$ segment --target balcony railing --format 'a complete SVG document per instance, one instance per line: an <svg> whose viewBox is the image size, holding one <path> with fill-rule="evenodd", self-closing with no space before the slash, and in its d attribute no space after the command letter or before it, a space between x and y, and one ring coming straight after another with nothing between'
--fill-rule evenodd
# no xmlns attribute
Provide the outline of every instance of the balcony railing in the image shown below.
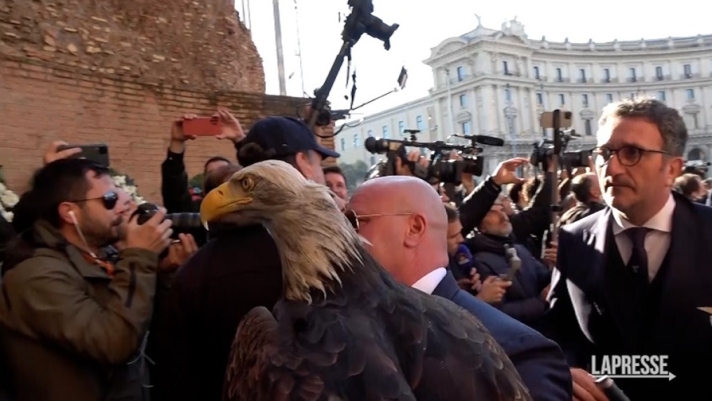
<svg viewBox="0 0 712 401"><path fill-rule="evenodd" d="M628 77L625 81L629 83L640 82L639 78L637 77Z"/></svg>
<svg viewBox="0 0 712 401"><path fill-rule="evenodd" d="M571 80L567 77L557 77L555 80L555 82L562 83L569 83L570 81Z"/></svg>
<svg viewBox="0 0 712 401"><path fill-rule="evenodd" d="M682 75L681 73L680 79L692 79L699 78L701 74L697 73L683 73Z"/></svg>
<svg viewBox="0 0 712 401"><path fill-rule="evenodd" d="M656 80L659 81L664 81L672 79L670 78L672 77L668 74L669 75L656 75Z"/></svg>
<svg viewBox="0 0 712 401"><path fill-rule="evenodd" d="M593 83L593 79L591 78L578 78L577 81L577 83Z"/></svg>

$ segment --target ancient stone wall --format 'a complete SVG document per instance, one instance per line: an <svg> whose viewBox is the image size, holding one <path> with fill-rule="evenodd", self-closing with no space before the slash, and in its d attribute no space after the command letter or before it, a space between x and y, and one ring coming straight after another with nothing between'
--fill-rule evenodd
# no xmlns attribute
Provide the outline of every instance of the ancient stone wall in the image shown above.
<svg viewBox="0 0 712 401"><path fill-rule="evenodd" d="M219 107L225 107L232 111L247 130L258 118L271 115L295 115L297 108L305 103L305 99L236 92L203 92L175 89L118 79L111 79L73 68L50 66L41 62L30 62L25 58L0 57L0 164L10 188L20 193L25 189L32 171L39 167L44 148L54 140L62 139L70 143L108 143L112 167L136 179L141 195L154 202L160 202L160 166L166 155L172 121L184 113L208 115ZM206 158L221 155L235 160L235 151L231 143L210 138L199 138L187 144L186 163L190 175L201 173ZM333 149L333 139L323 143Z"/></svg>
<svg viewBox="0 0 712 401"><path fill-rule="evenodd" d="M112 167L137 181L141 195L151 201L160 202L160 165L165 158L172 121L186 113L209 115L219 107L229 108L247 129L259 118L271 115L295 115L305 99L264 95L264 74L259 56L247 30L238 21L232 0L55 0L0 0L0 164L9 187L19 193L27 188L28 179L41 162L41 157L47 144L59 139L72 143L108 143ZM190 175L200 173L206 159L217 154L235 159L233 144L211 138L200 138L187 144L186 165ZM321 142L333 149L333 139Z"/></svg>
<svg viewBox="0 0 712 401"><path fill-rule="evenodd" d="M264 93L265 85L261 59L247 29L238 21L233 0L54 0L0 0L0 53L21 57L26 57L74 67L104 75L109 78L129 77L134 80L177 88L204 91L226 90L259 93Z"/></svg>

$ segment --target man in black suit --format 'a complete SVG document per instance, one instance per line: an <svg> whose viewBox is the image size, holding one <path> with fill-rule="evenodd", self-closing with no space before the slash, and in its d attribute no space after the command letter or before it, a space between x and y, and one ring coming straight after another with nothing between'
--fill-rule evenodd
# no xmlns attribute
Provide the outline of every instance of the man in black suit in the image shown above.
<svg viewBox="0 0 712 401"><path fill-rule="evenodd" d="M709 315L698 308L712 306L712 274L708 254L712 241L712 209L692 202L670 191L673 183L683 168L683 155L688 135L684 122L677 111L654 99L639 98L608 105L599 122L598 146L593 153L606 209L563 228L559 235L557 265L553 277L547 333L560 344L572 366L591 369L593 356L598 361L596 371L605 357L615 355L668 355L668 371L676 376L675 380L643 378L616 379L616 383L632 401L660 399L710 400L709 381L712 363L712 328ZM590 398L595 391L592 377L581 369L574 373L574 396L581 400L602 398Z"/></svg>
<svg viewBox="0 0 712 401"><path fill-rule="evenodd" d="M445 208L436 192L424 181L413 177L391 176L368 181L356 190L347 208L346 214L362 236L371 243L369 251L394 278L404 284L428 293L448 299L467 310L480 319L509 357L536 401L571 401L572 389L570 372L562 353L557 345L540 334L459 288L452 274L447 271L448 255L447 235L448 221Z"/></svg>

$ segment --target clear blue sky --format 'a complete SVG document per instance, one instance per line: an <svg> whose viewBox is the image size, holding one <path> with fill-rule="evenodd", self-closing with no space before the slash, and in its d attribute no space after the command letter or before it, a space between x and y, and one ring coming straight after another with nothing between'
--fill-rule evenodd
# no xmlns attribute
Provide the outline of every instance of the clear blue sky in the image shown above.
<svg viewBox="0 0 712 401"><path fill-rule="evenodd" d="M408 86L404 91L391 95L362 109L363 114L374 113L426 95L432 84L432 71L421 62L430 55L430 49L449 37L458 36L477 27L476 14L480 15L484 26L498 30L504 21L515 17L525 25L526 32L531 39L540 39L544 34L549 41L562 41L567 37L574 42L629 40L675 36L693 36L712 32L709 23L709 16L712 6L700 0L678 7L669 2L651 3L629 2L618 0L601 0L585 3L556 0L541 2L525 0L493 1L489 2L457 0L373 0L376 15L388 23L399 23L400 27L392 38L392 50L384 50L381 42L366 36L359 41L353 51L353 66L357 72L357 87L356 104L369 100L394 88L401 66L405 65L409 72ZM347 0L280 0L287 93L291 96L302 96L302 86L297 49L297 26L300 36L304 82L304 87L311 96L314 89L322 84L340 47L343 18L339 21L339 14L348 15ZM279 94L272 0L250 0L253 39L263 59L267 84L267 94ZM336 108L347 107L344 68L331 93L330 100ZM235 0L236 9L241 12L243 0ZM298 7L298 19L295 10L295 2Z"/></svg>

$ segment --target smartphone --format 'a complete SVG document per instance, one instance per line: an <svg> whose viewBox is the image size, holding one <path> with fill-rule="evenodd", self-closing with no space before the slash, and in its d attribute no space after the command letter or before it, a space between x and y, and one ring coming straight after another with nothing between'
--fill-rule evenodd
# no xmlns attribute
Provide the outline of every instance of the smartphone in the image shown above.
<svg viewBox="0 0 712 401"><path fill-rule="evenodd" d="M65 150L77 148L81 149L81 152L72 156L74 158L81 158L86 159L103 166L109 167L109 158L108 145L104 144L69 144L67 145L62 145L57 148L58 152Z"/></svg>
<svg viewBox="0 0 712 401"><path fill-rule="evenodd" d="M559 129L567 129L572 127L572 112L562 110L559 114ZM540 122L541 128L547 129L554 128L554 113L549 111L550 112L543 112L541 115Z"/></svg>
<svg viewBox="0 0 712 401"><path fill-rule="evenodd" d="M214 116L212 117L200 117L183 121L183 132L185 136L219 136L222 132L222 125L218 116Z"/></svg>

